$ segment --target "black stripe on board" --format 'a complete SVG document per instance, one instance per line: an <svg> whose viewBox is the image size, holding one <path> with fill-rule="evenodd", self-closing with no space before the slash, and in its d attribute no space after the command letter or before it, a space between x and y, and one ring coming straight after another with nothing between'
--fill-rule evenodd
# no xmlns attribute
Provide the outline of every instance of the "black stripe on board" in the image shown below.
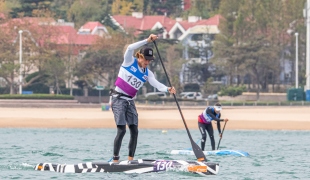
<svg viewBox="0 0 310 180"><path fill-rule="evenodd" d="M78 165L76 165L78 164L74 165L75 173L81 173L82 171L82 169L79 169Z"/></svg>
<svg viewBox="0 0 310 180"><path fill-rule="evenodd" d="M95 172L100 172L101 168L98 167Z"/></svg>
<svg viewBox="0 0 310 180"><path fill-rule="evenodd" d="M52 164L52 168L53 168L56 173L57 171L57 164Z"/></svg>
<svg viewBox="0 0 310 180"><path fill-rule="evenodd" d="M63 168L63 174L65 171L66 165L64 165Z"/></svg>

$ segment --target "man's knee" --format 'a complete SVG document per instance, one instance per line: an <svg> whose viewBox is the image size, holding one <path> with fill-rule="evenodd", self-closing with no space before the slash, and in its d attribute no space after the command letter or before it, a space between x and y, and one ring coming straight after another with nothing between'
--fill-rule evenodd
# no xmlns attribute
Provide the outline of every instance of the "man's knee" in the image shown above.
<svg viewBox="0 0 310 180"><path fill-rule="evenodd" d="M129 127L131 135L132 136L137 137L138 135L138 131L139 133L137 126L135 125L130 125Z"/></svg>
<svg viewBox="0 0 310 180"><path fill-rule="evenodd" d="M126 130L120 130L119 133L122 137L123 136L126 134Z"/></svg>
<svg viewBox="0 0 310 180"><path fill-rule="evenodd" d="M127 126L123 127L118 126L118 135L120 136L124 136L126 133L126 127Z"/></svg>
<svg viewBox="0 0 310 180"><path fill-rule="evenodd" d="M206 134L202 135L202 140L205 141L206 141L206 135L204 135Z"/></svg>

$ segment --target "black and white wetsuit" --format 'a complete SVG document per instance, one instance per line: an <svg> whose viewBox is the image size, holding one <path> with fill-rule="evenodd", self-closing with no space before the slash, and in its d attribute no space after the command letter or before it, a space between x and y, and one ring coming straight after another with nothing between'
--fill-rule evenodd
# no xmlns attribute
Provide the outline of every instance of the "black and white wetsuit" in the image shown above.
<svg viewBox="0 0 310 180"><path fill-rule="evenodd" d="M221 130L220 121L223 121L223 119L220 119L221 115L221 113L219 113L217 114L212 106L208 106L198 117L198 125L200 132L202 136L201 143L201 149L204 151L206 139L206 130L209 135L211 143L212 149L213 150L215 150L215 142L213 128L211 121L217 121L217 126L219 134L221 134Z"/></svg>

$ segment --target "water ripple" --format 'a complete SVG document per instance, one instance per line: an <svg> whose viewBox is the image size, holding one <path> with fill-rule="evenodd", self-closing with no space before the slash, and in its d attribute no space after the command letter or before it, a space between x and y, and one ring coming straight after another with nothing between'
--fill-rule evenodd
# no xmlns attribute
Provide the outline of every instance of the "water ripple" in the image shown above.
<svg viewBox="0 0 310 180"><path fill-rule="evenodd" d="M68 164L74 164L82 162L106 162L113 156L113 144L116 133L116 129L28 129L0 128L1 143L0 154L0 179L132 179L146 179L150 180L155 179L201 179L205 178L195 174L183 172L167 172L129 175L122 173L107 173L103 174L97 173L73 174L50 173L34 171L33 168L37 163L46 162ZM207 156L208 161L220 163L220 171L218 175L208 177L208 179L239 179L243 180L272 179L310 179L310 173L308 169L310 165L308 158L310 154L310 144L308 143L310 135L310 131L265 131L261 130L257 131L247 130L225 130L225 135L221 141L221 149L243 150L249 153L250 157L220 156ZM177 155L171 155L170 151L174 149L185 149L191 147L187 134L184 130L166 130L164 134L162 130L148 130L140 129L136 153L136 159L140 159L144 158L151 159L186 160L196 160L195 156ZM126 133L121 148L120 155L122 160L127 159L128 153L129 133ZM193 138L195 141L201 138L198 130L190 130ZM210 148L210 141L208 138L206 144L206 149ZM294 166L291 165L298 162L298 165ZM62 137L57 139L54 137Z"/></svg>

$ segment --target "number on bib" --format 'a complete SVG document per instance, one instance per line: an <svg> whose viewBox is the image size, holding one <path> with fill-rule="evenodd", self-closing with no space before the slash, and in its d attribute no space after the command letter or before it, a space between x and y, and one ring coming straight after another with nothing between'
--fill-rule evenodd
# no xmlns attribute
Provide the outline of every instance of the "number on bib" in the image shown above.
<svg viewBox="0 0 310 180"><path fill-rule="evenodd" d="M141 88L139 87L142 86L142 82L138 79L137 78L132 76L131 74L130 76L128 76L127 82L132 86L137 89Z"/></svg>

